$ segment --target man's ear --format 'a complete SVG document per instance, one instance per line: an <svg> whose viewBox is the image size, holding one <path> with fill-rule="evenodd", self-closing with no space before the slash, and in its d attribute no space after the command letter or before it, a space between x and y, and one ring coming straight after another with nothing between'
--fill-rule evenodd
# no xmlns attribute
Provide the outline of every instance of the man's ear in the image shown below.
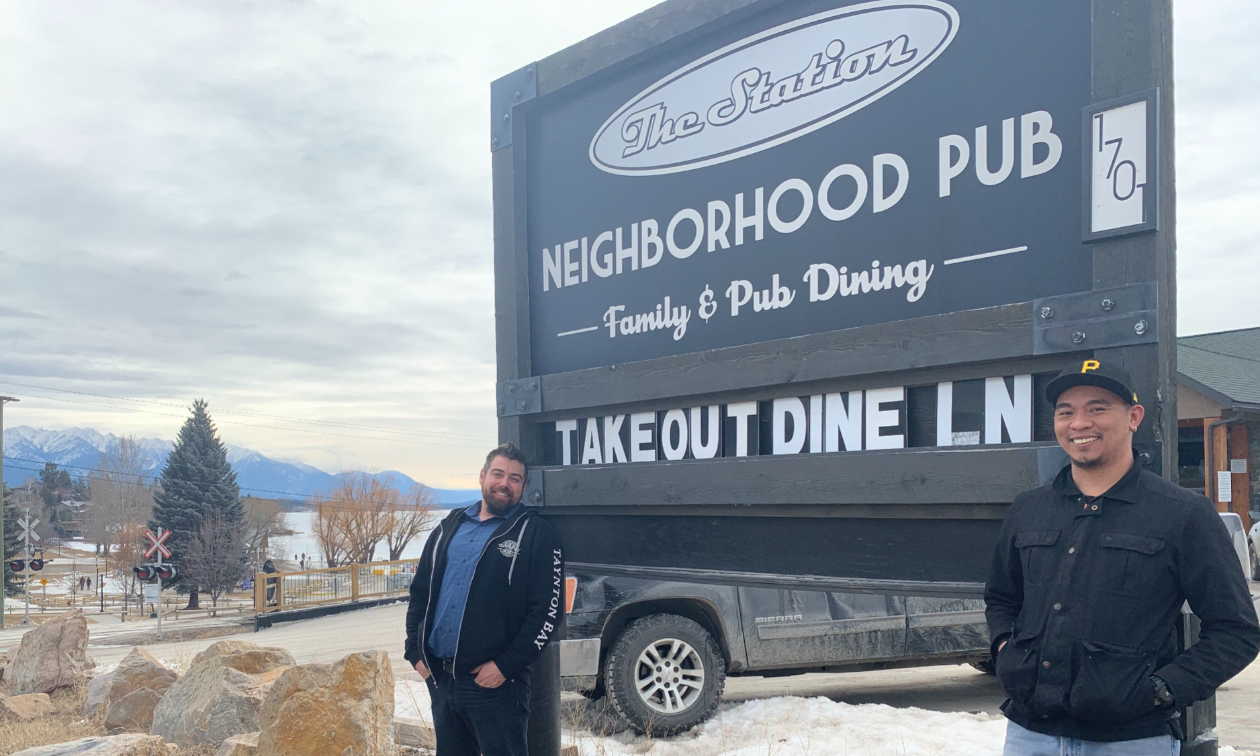
<svg viewBox="0 0 1260 756"><path fill-rule="evenodd" d="M486 470L482 469L479 474L479 486L484 484L484 482L486 475Z"/></svg>
<svg viewBox="0 0 1260 756"><path fill-rule="evenodd" d="M1130 407L1129 414L1129 426L1135 430L1140 426L1144 418L1145 410L1142 405L1134 405Z"/></svg>

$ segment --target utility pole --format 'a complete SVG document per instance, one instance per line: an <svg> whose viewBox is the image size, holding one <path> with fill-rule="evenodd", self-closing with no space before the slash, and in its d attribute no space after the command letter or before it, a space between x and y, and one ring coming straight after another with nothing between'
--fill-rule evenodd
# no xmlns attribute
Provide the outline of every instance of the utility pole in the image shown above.
<svg viewBox="0 0 1260 756"><path fill-rule="evenodd" d="M0 556L3 552L4 534L4 524L3 469L3 432L4 428L3 411L5 403L21 401L16 398L7 396L0 396ZM0 580L0 629L5 628L4 597L3 580Z"/></svg>

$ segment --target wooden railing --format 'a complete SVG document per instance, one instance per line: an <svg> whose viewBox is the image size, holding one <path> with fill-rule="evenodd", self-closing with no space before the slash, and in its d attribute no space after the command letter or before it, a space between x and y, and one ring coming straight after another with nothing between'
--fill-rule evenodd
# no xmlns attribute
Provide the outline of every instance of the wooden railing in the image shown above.
<svg viewBox="0 0 1260 756"><path fill-rule="evenodd" d="M256 573L254 585L254 604L256 613L260 614L330 604L347 603L406 594L409 590L419 559L375 562L292 572Z"/></svg>

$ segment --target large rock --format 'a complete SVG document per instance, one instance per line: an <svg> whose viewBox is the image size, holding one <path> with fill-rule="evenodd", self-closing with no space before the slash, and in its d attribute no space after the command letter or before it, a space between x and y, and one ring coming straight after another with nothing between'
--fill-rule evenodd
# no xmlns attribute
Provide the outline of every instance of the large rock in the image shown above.
<svg viewBox="0 0 1260 756"><path fill-rule="evenodd" d="M141 648L133 648L113 672L105 694L105 706L106 712L104 726L112 733L127 731L148 732L152 724L154 709L165 693L176 682L177 674L166 668L155 658Z"/></svg>
<svg viewBox="0 0 1260 756"><path fill-rule="evenodd" d="M52 703L50 697L44 693L36 693L0 698L0 717L10 720L21 721L29 721L52 715L55 711L55 707Z"/></svg>
<svg viewBox="0 0 1260 756"><path fill-rule="evenodd" d="M82 707L83 716L94 717L105 712L107 701L106 696L109 685L113 678L113 672L96 676L88 682Z"/></svg>
<svg viewBox="0 0 1260 756"><path fill-rule="evenodd" d="M88 628L86 617L76 608L24 634L16 653L10 653L10 666L6 673L10 694L50 693L57 689L72 687L85 683L90 675L91 662L87 660Z"/></svg>
<svg viewBox="0 0 1260 756"><path fill-rule="evenodd" d="M128 694L110 705L103 723L107 731L114 734L125 732L147 732L151 728L155 709L163 696L150 688L141 688Z"/></svg>
<svg viewBox="0 0 1260 756"><path fill-rule="evenodd" d="M242 641L218 641L196 656L183 676L167 689L154 711L151 732L182 747L193 747L206 744L218 746L231 736L260 730L259 713L267 690L284 668L295 664L292 655L284 649L265 647Z"/></svg>
<svg viewBox="0 0 1260 756"><path fill-rule="evenodd" d="M258 748L258 741L260 733L255 732L229 737L222 745L214 756L257 756Z"/></svg>
<svg viewBox="0 0 1260 756"><path fill-rule="evenodd" d="M59 744L32 748L16 753L11 756L174 756L178 750L176 746L165 743L160 737L138 734L127 734L108 737L89 737Z"/></svg>
<svg viewBox="0 0 1260 756"><path fill-rule="evenodd" d="M351 655L331 665L317 664L304 665L285 671L270 689L260 714L263 725L258 740L258 756L309 756L313 754L344 756L394 756L396 752L393 722L395 683L388 655L382 651L368 651Z"/></svg>

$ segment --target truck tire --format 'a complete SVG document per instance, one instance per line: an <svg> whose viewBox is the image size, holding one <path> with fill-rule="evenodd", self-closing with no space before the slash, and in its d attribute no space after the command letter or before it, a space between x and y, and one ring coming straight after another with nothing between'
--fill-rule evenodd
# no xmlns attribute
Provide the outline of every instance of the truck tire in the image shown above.
<svg viewBox="0 0 1260 756"><path fill-rule="evenodd" d="M1258 557L1257 552L1253 544L1249 544L1249 550L1251 570L1252 572L1251 579L1254 581L1260 582L1260 557Z"/></svg>
<svg viewBox="0 0 1260 756"><path fill-rule="evenodd" d="M985 659L985 660L969 663L973 668L987 675L996 675L996 669L994 661L991 659Z"/></svg>
<svg viewBox="0 0 1260 756"><path fill-rule="evenodd" d="M683 732L708 719L717 709L725 683L725 663L712 636L696 622L678 615L658 614L638 619L628 625L617 638L605 661L604 684L608 698L621 718L638 732L656 737L669 736Z"/></svg>

